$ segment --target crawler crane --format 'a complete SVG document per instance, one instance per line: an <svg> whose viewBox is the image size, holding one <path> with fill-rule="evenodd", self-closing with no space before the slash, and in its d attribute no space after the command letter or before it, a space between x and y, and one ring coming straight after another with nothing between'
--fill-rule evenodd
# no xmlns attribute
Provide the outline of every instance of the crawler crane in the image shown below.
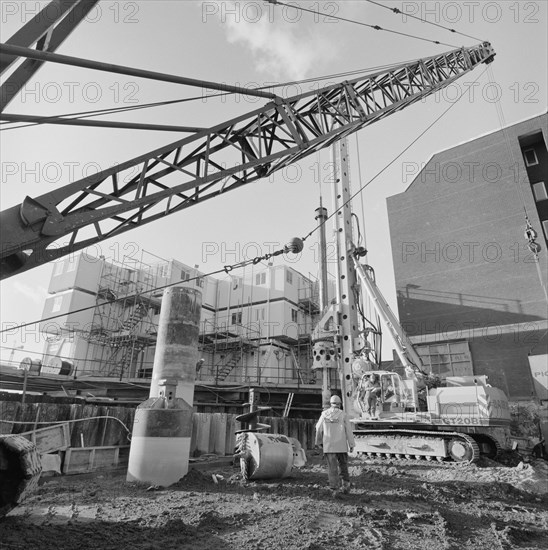
<svg viewBox="0 0 548 550"><path fill-rule="evenodd" d="M493 62L495 53L490 43L486 42L402 64L385 70L286 98L261 90L250 90L177 76L57 54L56 50L96 4L97 0L52 2L54 17L46 16L47 6L0 47L0 75L24 58L0 87L0 118L13 121L34 121L64 124L84 124L72 118L56 117L47 118L3 113L7 105L39 68L46 62L78 67L262 97L270 101L253 111L209 128L175 127L119 123L116 127L179 131L187 133L186 137L95 174L66 184L39 196L25 197L20 204L2 211L0 218L0 278L10 277L177 212L265 177L321 149L329 146L357 131L432 95L482 64ZM339 233L339 303L332 313L340 330L331 343L341 364L343 396L346 408L351 410L359 441L357 450L365 453L371 448L385 449L390 437L410 440L422 449L415 454L473 460L479 455L478 445L485 442L474 436L472 425L466 432L451 424L451 430L434 435L426 429L436 424L421 424L421 429L431 437L421 436L418 429L409 438L393 431L382 434L378 444L368 443L369 426L354 407L356 378L351 368L358 349L363 350L363 343L356 345L360 337L352 293L358 277L364 277L345 227L350 218L348 190L342 187L339 198L345 222ZM10 451L0 465L0 474L13 460L19 464L19 454ZM493 438L485 434L487 448L496 449ZM441 448L427 455L425 448L435 444ZM398 406L407 413L407 401L401 400ZM96 126L117 125L100 120ZM28 474L34 481L39 474L29 470ZM492 396L492 388L485 388L487 397ZM326 339L317 343L330 344Z"/></svg>
<svg viewBox="0 0 548 550"><path fill-rule="evenodd" d="M369 456L445 460L461 462L476 462L482 453L493 459L501 449L510 445L510 417L507 397L502 391L487 384L486 377L459 377L457 385L452 385L457 379L447 378L447 386L428 389L422 376L426 375L420 358L376 285L372 269L360 261L367 254L364 248L353 245L347 143L343 138L340 144L340 158L334 165L340 167L340 175L335 178L336 188L337 282L338 301L326 311L313 333L315 367L324 369L337 368L339 373L343 403L354 429L356 442L355 452ZM397 373L383 370L375 362L374 330L369 329L361 314L364 310L364 297L368 299L393 338L396 350L408 376L404 381ZM373 372L380 378L378 414L367 414L365 399L365 382Z"/></svg>
<svg viewBox="0 0 548 550"><path fill-rule="evenodd" d="M442 89L481 64L491 62L496 54L489 42L474 46L456 49L446 53L402 64L386 70L287 98L259 90L239 90L271 99L264 105L251 112L210 128L184 128L188 136L88 177L72 182L37 197L25 197L21 204L4 210L0 217L0 278L10 277L177 212L265 177L371 124L403 109ZM81 59L24 47L51 30L37 22L0 46L0 56L11 60L23 55L37 66L46 61L159 79L183 80L179 77ZM184 78L185 84L207 86L215 85ZM74 119L63 119L63 123L75 123ZM6 105L6 101L0 101L0 112ZM10 66L7 62L0 73Z"/></svg>

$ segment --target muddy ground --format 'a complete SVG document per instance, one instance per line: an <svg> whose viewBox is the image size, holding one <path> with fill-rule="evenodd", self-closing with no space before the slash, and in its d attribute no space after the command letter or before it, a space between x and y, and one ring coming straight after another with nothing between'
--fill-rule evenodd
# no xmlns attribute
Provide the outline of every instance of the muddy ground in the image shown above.
<svg viewBox="0 0 548 550"><path fill-rule="evenodd" d="M366 549L475 550L548 549L548 463L540 458L526 464L511 456L502 463L484 459L477 465L461 465L419 461L351 458L350 466L353 486L351 493L334 499L328 492L326 471L321 457L310 454L307 465L284 480L243 483L238 466L226 461L200 462L177 484L165 490L126 482L124 472L46 478L36 492L0 522L0 549L49 550L125 549L136 550L275 550Z"/></svg>

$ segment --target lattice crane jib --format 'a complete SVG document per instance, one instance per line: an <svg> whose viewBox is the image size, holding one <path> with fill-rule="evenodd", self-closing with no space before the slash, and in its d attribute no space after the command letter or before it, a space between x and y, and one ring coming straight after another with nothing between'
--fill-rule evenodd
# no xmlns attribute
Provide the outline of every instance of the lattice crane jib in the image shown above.
<svg viewBox="0 0 548 550"><path fill-rule="evenodd" d="M288 98L276 98L260 108L211 128L198 131L184 138L89 177L84 178L37 197L26 197L21 204L3 211L0 219L1 241L1 278L14 275L199 203L267 176L351 134L436 92L483 63L491 63L495 54L490 44L485 42L473 47L463 48L398 66L394 68ZM121 176L131 170L135 175L125 183Z"/></svg>

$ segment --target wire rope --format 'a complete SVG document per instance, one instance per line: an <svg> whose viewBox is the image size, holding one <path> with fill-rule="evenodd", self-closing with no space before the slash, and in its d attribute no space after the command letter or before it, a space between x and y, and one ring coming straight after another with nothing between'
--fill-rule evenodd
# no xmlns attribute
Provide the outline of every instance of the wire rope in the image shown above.
<svg viewBox="0 0 548 550"><path fill-rule="evenodd" d="M341 209L353 200L357 195L361 193L421 138L458 103L465 93L463 91L460 96L440 115L431 123L382 169L365 184L360 187L340 208L336 210L307 234L302 240L304 242ZM139 295L144 295L166 289L176 285L180 285L183 282L188 283L205 277L223 273L229 274L232 270L244 267L245 265L256 264L263 260L268 260L274 256L287 252L289 250L283 249L276 252L250 259L231 265L227 265L220 269L188 279L184 281L181 280L141 292ZM38 320L20 324L16 326L0 330L0 335L9 331L19 330L26 327L64 317L69 314L79 313L128 299L128 295L98 304L81 308L71 311ZM487 68L475 79L474 83L484 74Z"/></svg>
<svg viewBox="0 0 548 550"><path fill-rule="evenodd" d="M288 4L281 2L278 0L267 0L269 3L286 7L292 8L317 15L320 15L334 19L371 28L375 30L382 31L431 43L438 45L443 45L454 48L460 47L450 44L405 33L391 29L384 28L377 25L372 25L364 22L338 16L314 10L293 4Z"/></svg>
<svg viewBox="0 0 548 550"><path fill-rule="evenodd" d="M390 8L390 7L380 3L373 0L365 0L365 1L383 8L388 10L392 12L397 15L401 14L407 17L444 29L449 31L452 33L458 34L463 36L475 40L482 41L484 40L469 35L456 30L449 27L446 27L438 23L433 22L402 11L397 8Z"/></svg>

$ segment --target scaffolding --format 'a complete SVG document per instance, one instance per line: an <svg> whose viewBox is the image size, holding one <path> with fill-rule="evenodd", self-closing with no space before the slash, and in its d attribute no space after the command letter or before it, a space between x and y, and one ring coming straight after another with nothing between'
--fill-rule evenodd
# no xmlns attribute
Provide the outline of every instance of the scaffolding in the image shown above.
<svg viewBox="0 0 548 550"><path fill-rule="evenodd" d="M217 323L211 320L204 320L201 324L199 340L199 351L208 358L200 370L198 378L202 380L212 378L215 384L227 381L250 381L250 371L253 365L254 352L259 348L260 333L249 325L244 326L239 324L232 325L227 322Z"/></svg>
<svg viewBox="0 0 548 550"><path fill-rule="evenodd" d="M319 317L319 282L309 277L300 277L296 303L291 301L291 320L279 318L285 326L297 325L288 334L284 329L271 335L270 298L264 303L262 297L253 301L253 282L245 291L241 279L230 283L228 299L221 307L218 303L219 294L203 311L206 316L199 325L199 361L197 367L197 381L218 386L251 385L256 384L297 388L301 386L311 389L321 383L312 367L311 333ZM122 263L104 259L98 282L96 303L89 329L80 334L87 344L82 351L86 358L78 364L78 375L116 378L122 381L152 378L153 354L156 343L163 286L173 280L190 281L189 268L177 262L155 258L153 262L146 263L126 257ZM237 301L231 303L231 290L238 289ZM278 315L288 315L287 309L281 309L277 298Z"/></svg>
<svg viewBox="0 0 548 550"><path fill-rule="evenodd" d="M110 260L104 262L99 282L97 302L90 329L84 336L91 345L89 351L99 355L99 368L94 370L93 374L108 377L116 377L120 379L145 377L152 372L152 364L145 364L143 360L143 351L156 344L157 323L162 298L151 293L157 285L158 277L167 262L151 265L129 258L124 258L124 262L120 263Z"/></svg>
<svg viewBox="0 0 548 550"><path fill-rule="evenodd" d="M296 366L305 384L314 384L322 381L317 381L316 371L312 369L313 359L311 335L319 319L321 313L320 306L320 284L318 280L309 275L308 279L303 278L298 290L298 301L299 309L302 314L301 318L303 322L298 323L298 339L296 345L292 347L292 352Z"/></svg>
<svg viewBox="0 0 548 550"><path fill-rule="evenodd" d="M283 385L297 387L318 384L316 372L312 370L311 333L319 314L319 283L315 280L303 278L302 283L298 290L299 317L295 337L286 335L266 336L260 332L260 324L252 322L241 324L247 309L247 320L251 319L252 303L244 303L228 309L226 316L222 318L216 316L201 322L199 346L203 361L197 374L197 380L217 385L230 384L265 384L279 386Z"/></svg>

